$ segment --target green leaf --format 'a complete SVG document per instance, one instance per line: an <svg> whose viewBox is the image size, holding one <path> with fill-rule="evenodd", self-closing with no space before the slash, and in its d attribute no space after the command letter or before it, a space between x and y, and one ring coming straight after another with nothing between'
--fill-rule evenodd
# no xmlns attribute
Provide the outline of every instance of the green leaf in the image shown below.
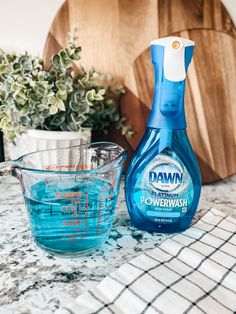
<svg viewBox="0 0 236 314"><path fill-rule="evenodd" d="M53 56L52 59L52 64L57 67L61 66L60 65L60 56L57 54Z"/></svg>
<svg viewBox="0 0 236 314"><path fill-rule="evenodd" d="M60 114L55 114L51 121L51 123L52 125L59 126L64 122L66 117L64 115Z"/></svg>
<svg viewBox="0 0 236 314"><path fill-rule="evenodd" d="M93 106L93 102L95 95L95 90L93 89L91 90L89 90L86 94L86 99L87 103L91 106Z"/></svg>
<svg viewBox="0 0 236 314"><path fill-rule="evenodd" d="M50 93L47 97L48 101L51 105L56 105L57 101L57 99L53 93L51 95Z"/></svg>
<svg viewBox="0 0 236 314"><path fill-rule="evenodd" d="M9 66L4 64L0 64L0 74L7 73L9 72Z"/></svg>
<svg viewBox="0 0 236 314"><path fill-rule="evenodd" d="M30 120L28 116L21 116L20 119L20 121L23 126L27 126Z"/></svg>
<svg viewBox="0 0 236 314"><path fill-rule="evenodd" d="M77 60L81 59L80 58L80 54L82 49L80 48L82 47L76 47L74 51L74 55L75 55Z"/></svg>
<svg viewBox="0 0 236 314"><path fill-rule="evenodd" d="M125 94L126 93L124 85L118 85L115 89L118 93Z"/></svg>
<svg viewBox="0 0 236 314"><path fill-rule="evenodd" d="M25 96L24 92L20 91L16 91L13 95L14 100L19 104L24 105L26 103L27 99L26 94Z"/></svg>
<svg viewBox="0 0 236 314"><path fill-rule="evenodd" d="M94 100L101 101L99 100L103 100L103 96L101 94L97 93L94 95Z"/></svg>
<svg viewBox="0 0 236 314"><path fill-rule="evenodd" d="M79 112L81 110L81 106L79 102L75 102L71 100L69 103L69 106L72 111Z"/></svg>
<svg viewBox="0 0 236 314"><path fill-rule="evenodd" d="M19 58L19 63L24 70L29 71L33 70L32 69L32 64L30 59L29 56L23 56Z"/></svg>
<svg viewBox="0 0 236 314"><path fill-rule="evenodd" d="M105 96L106 90L106 89L100 89L98 93L103 96L104 94Z"/></svg>
<svg viewBox="0 0 236 314"><path fill-rule="evenodd" d="M54 105L53 104L50 108L50 114L53 115L57 113L58 111L58 107Z"/></svg>
<svg viewBox="0 0 236 314"><path fill-rule="evenodd" d="M60 59L63 60L70 60L70 58L67 52L69 50L65 49L63 51L62 49L59 53Z"/></svg>
<svg viewBox="0 0 236 314"><path fill-rule="evenodd" d="M58 99L58 101L57 105L60 110L65 111L65 107L64 102L60 99Z"/></svg>
<svg viewBox="0 0 236 314"><path fill-rule="evenodd" d="M20 72L21 67L19 63L13 63L12 67L13 69L13 74L21 73Z"/></svg>

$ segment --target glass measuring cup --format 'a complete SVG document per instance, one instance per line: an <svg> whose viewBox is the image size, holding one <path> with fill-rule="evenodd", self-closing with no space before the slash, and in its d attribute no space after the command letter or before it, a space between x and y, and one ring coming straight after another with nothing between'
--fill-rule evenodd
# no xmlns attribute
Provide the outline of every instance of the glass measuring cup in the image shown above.
<svg viewBox="0 0 236 314"><path fill-rule="evenodd" d="M96 248L107 240L113 222L114 212L118 195L122 169L127 153L122 147L117 144L106 142L93 143L65 148L40 151L27 154L14 161L5 162L0 164L0 176L11 174L17 177L20 181L28 213L29 221L34 240L40 247L49 252L66 255L72 255L87 252Z"/></svg>

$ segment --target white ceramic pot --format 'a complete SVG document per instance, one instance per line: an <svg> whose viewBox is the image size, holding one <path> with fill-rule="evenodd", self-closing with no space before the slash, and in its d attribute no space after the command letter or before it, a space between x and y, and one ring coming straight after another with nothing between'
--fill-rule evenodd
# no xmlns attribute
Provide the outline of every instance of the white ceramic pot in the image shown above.
<svg viewBox="0 0 236 314"><path fill-rule="evenodd" d="M16 159L24 154L29 153L34 151L50 149L60 148L89 143L91 142L91 129L87 127L83 132L77 133L78 132L60 131L54 131L36 130L32 129L27 131L21 135L16 138L16 144L8 143L8 154L11 159Z"/></svg>

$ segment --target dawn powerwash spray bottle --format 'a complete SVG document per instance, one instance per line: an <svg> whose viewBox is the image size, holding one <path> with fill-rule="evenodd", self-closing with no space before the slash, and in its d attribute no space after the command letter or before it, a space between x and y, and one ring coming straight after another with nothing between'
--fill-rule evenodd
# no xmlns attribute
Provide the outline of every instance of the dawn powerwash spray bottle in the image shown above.
<svg viewBox="0 0 236 314"><path fill-rule="evenodd" d="M199 168L186 132L186 122L184 108L184 96L187 70L193 55L194 47L194 41L178 37L167 37L151 42L151 55L155 73L155 83L152 109L147 124L147 129L129 165L126 176L126 200L130 216L135 226L140 229L149 231L169 233L174 232L180 232L188 228L193 218L197 208L201 189L201 178Z"/></svg>

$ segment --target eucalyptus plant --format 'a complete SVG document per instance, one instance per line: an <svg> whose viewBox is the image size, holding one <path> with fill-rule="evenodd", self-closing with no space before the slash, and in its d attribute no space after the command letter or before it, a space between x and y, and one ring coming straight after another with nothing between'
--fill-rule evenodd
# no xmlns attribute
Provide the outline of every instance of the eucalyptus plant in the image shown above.
<svg viewBox="0 0 236 314"><path fill-rule="evenodd" d="M132 132L124 117L121 117L116 108L116 104L121 93L125 93L123 86L112 87L110 79L92 69L86 71L82 66L78 66L75 72L72 68L73 62L80 60L81 47L76 45L74 39L68 41L67 46L58 53L52 56L49 68L46 68L42 59L38 57L33 57L27 53L18 55L14 53L6 53L0 49L0 128L4 133L8 139L14 141L16 135L27 129L72 131L79 132L88 127L94 130L107 133L110 124L114 125L117 129L121 129L122 133L130 136Z"/></svg>

